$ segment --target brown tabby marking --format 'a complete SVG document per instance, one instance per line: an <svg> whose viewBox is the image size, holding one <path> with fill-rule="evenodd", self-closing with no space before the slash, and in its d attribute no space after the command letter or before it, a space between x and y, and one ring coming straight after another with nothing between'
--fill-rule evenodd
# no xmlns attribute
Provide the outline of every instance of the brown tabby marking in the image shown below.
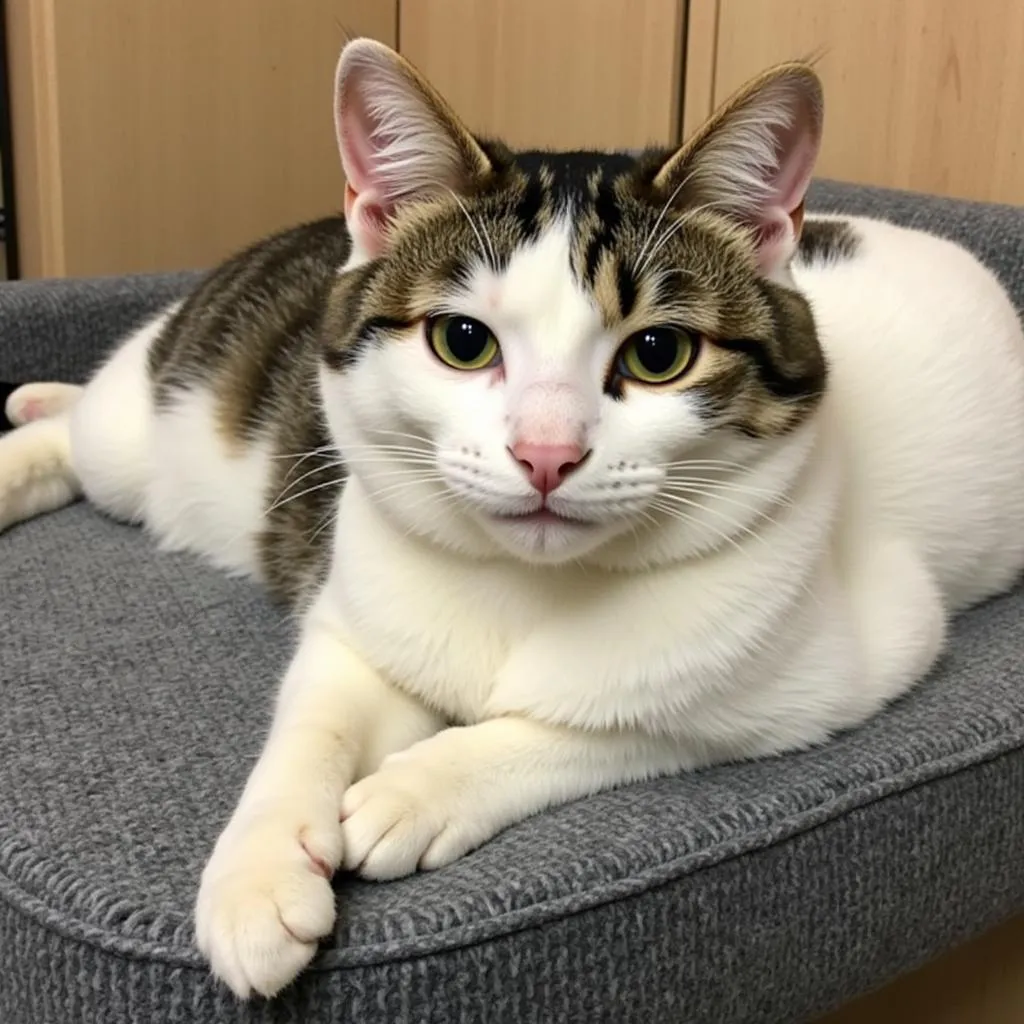
<svg viewBox="0 0 1024 1024"><path fill-rule="evenodd" d="M157 403L167 406L181 390L202 386L215 395L218 430L229 452L241 453L258 438L278 455L266 497L266 526L259 539L262 568L271 591L290 602L308 596L327 568L329 528L345 473L331 449L317 403L316 378L322 367L344 374L373 347L409 336L408 329L434 310L438 297L482 260L501 272L515 253L565 217L571 219L571 271L591 297L607 328L624 337L646 326L672 323L708 339L698 363L678 387L701 394L703 412L712 424L765 438L792 430L818 405L826 383L826 368L809 307L802 296L759 276L752 237L719 211L701 208L702 183L683 189L667 210L673 175L686 161L654 150L637 159L616 154L513 154L497 141L470 140L465 156L475 173L456 199L444 192L407 207L395 220L385 256L339 276L350 247L343 220L337 216L295 228L256 244L212 272L175 315L151 350L150 369ZM804 227L812 250L826 235L809 220ZM831 252L847 244L840 228L831 228ZM618 389L611 397L628 402L628 389ZM455 118L443 104L438 116Z"/></svg>

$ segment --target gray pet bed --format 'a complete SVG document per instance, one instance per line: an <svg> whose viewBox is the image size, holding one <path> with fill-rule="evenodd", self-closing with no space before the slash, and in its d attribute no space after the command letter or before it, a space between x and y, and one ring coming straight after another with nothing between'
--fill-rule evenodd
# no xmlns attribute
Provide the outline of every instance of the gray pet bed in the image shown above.
<svg viewBox="0 0 1024 1024"><path fill-rule="evenodd" d="M0 541L0 1019L15 1024L302 1021L369 1024L569 1022L573 1024L721 1024L807 1020L1024 909L1024 591L991 602L961 621L939 672L869 725L813 752L632 786L555 810L518 825L448 869L387 884L340 880L338 932L307 973L276 1001L242 1005L212 981L193 945L190 911L200 870L257 754L277 680L291 647L292 625L252 584L227 578L190 557L157 553L142 534L78 505L12 529ZM0 380L80 379L122 331L195 280L187 274L0 286ZM868 212L935 229L973 246L1024 303L1024 211L818 183L812 207Z"/></svg>

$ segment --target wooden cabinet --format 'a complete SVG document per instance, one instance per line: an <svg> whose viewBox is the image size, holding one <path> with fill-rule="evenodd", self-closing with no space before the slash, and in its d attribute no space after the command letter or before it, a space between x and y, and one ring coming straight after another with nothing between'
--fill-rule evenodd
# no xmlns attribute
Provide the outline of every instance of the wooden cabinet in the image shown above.
<svg viewBox="0 0 1024 1024"><path fill-rule="evenodd" d="M336 59L347 33L368 35L396 44L397 8L394 0L176 0L167 3L132 0L6 0L17 218L22 277L70 276L206 266L266 232L341 208L343 183L335 143L330 100Z"/></svg>
<svg viewBox="0 0 1024 1024"><path fill-rule="evenodd" d="M678 141L685 3L681 0L441 0L406 0L401 9L400 48L450 101L474 131L498 136L517 148L638 148L650 143L667 144Z"/></svg>
<svg viewBox="0 0 1024 1024"><path fill-rule="evenodd" d="M693 0L687 56L685 127L689 131L735 88L767 65L785 59L815 57L826 91L825 133L819 172L823 176L969 198L1024 204L1024 2L1010 0L794 0Z"/></svg>
<svg viewBox="0 0 1024 1024"><path fill-rule="evenodd" d="M826 127L820 175L978 199L1024 202L1024 61L1024 2L1015 0L734 0L245 0L177 0L167 3L132 0L6 0L14 142L17 227L23 276L81 275L210 265L238 246L279 227L338 208L342 182L331 120L330 97L335 60L346 35L368 34L396 46L426 73L473 128L524 148L628 148L677 142L744 80L777 60L814 55L826 86Z"/></svg>

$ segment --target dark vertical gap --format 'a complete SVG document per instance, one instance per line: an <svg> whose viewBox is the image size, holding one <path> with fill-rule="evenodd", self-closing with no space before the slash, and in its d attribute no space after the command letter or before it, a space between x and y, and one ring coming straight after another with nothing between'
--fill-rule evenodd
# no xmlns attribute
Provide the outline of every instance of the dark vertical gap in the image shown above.
<svg viewBox="0 0 1024 1024"><path fill-rule="evenodd" d="M684 106L689 34L689 0L678 0L677 12L680 23L675 34L677 50L673 60L676 78L671 119L671 135L668 145L677 146L682 142L682 129Z"/></svg>
<svg viewBox="0 0 1024 1024"><path fill-rule="evenodd" d="M0 0L0 178L3 190L4 240L8 279L17 279L20 275L18 240L16 225L16 214L12 131L11 133L9 68L5 0Z"/></svg>
<svg viewBox="0 0 1024 1024"><path fill-rule="evenodd" d="M712 86L711 90L709 116L713 113L717 106L716 94L717 90L717 66L719 54L719 43L722 0L716 0L714 26L712 56L711 79Z"/></svg>
<svg viewBox="0 0 1024 1024"><path fill-rule="evenodd" d="M401 24L402 0L394 0L395 6L395 30L394 49L400 54L402 53L401 38Z"/></svg>

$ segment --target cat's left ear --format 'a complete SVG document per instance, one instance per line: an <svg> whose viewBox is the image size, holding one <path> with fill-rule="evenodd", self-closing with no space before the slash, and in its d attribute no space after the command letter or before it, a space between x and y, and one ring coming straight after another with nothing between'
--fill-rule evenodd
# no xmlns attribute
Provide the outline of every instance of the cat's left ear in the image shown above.
<svg viewBox="0 0 1024 1024"><path fill-rule="evenodd" d="M447 103L407 61L381 42L360 38L346 44L340 56L335 79L335 124L342 163L346 178L345 215L356 249L369 259L377 256L385 249L390 222L400 205L450 189L458 192L491 172L491 165L484 152Z"/></svg>
<svg viewBox="0 0 1024 1024"><path fill-rule="evenodd" d="M796 249L802 224L805 198L820 147L823 121L823 92L819 78L808 64L788 63L774 67L739 90L661 167L654 179L655 197L681 211L704 205L727 214L754 232L760 269L767 276L786 267Z"/></svg>

